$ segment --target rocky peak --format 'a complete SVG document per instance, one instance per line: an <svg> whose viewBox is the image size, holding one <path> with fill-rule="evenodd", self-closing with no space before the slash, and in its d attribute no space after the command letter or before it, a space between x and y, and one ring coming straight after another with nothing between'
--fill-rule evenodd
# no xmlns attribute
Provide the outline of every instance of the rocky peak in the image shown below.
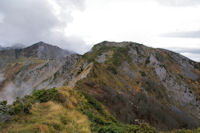
<svg viewBox="0 0 200 133"><path fill-rule="evenodd" d="M51 44L46 43L42 41L41 41L39 42L38 42L26 48L28 48L41 47L41 46L45 47L49 47L60 48Z"/></svg>
<svg viewBox="0 0 200 133"><path fill-rule="evenodd" d="M32 58L49 59L54 59L63 58L67 56L72 54L72 52L62 49L56 46L51 45L43 42L39 42L25 48L6 49L4 49L4 51L0 53L0 55L3 55L11 57L11 56L15 58L19 58L19 57L23 56L27 58Z"/></svg>
<svg viewBox="0 0 200 133"><path fill-rule="evenodd" d="M65 50L62 49L56 46L55 46L42 42L43 41L39 42L28 47L24 49L25 56L30 57L38 57L42 59L60 58L66 57L67 56L71 54L72 54L72 52Z"/></svg>
<svg viewBox="0 0 200 133"><path fill-rule="evenodd" d="M99 49L103 47L125 47L130 45L131 46L143 46L143 45L138 43L126 41L120 42L116 42L104 41L102 42L97 44L91 49Z"/></svg>

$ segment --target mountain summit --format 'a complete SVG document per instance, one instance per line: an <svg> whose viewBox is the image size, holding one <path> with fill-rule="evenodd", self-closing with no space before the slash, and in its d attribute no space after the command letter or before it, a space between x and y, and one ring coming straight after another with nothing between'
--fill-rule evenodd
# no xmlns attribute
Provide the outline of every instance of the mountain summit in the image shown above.
<svg viewBox="0 0 200 133"><path fill-rule="evenodd" d="M71 54L72 54L72 52L65 50L62 49L56 46L51 45L43 42L39 42L35 44L32 44L34 45L28 47L24 49L23 49L25 57L37 57L43 59L59 58L62 58L67 56Z"/></svg>
<svg viewBox="0 0 200 133"><path fill-rule="evenodd" d="M32 57L43 59L62 58L67 56L71 54L72 54L72 52L65 50L62 49L56 46L51 45L43 42L39 42L37 43L25 48L13 48L15 47L8 49L3 49L0 53L1 56L7 56L11 57L12 55L12 58L17 58L15 59L22 57L30 58L30 57L34 58Z"/></svg>

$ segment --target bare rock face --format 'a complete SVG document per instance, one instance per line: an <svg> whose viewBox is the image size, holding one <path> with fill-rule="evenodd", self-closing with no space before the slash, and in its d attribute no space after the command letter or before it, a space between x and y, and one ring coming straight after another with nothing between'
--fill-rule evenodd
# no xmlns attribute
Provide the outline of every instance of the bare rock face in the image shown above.
<svg viewBox="0 0 200 133"><path fill-rule="evenodd" d="M104 63L106 59L106 56L108 56L108 53L102 53L102 55L98 56L99 57L95 60L99 63Z"/></svg>

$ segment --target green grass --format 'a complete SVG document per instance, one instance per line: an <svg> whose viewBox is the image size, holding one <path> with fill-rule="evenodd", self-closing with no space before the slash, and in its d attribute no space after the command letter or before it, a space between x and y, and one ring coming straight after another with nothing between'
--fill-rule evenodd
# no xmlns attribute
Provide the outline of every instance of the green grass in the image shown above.
<svg viewBox="0 0 200 133"><path fill-rule="evenodd" d="M52 88L47 90L42 89L44 90L40 90L33 92L33 97L41 102L46 102L50 100L55 100L57 96L57 92L58 93L56 89L55 88Z"/></svg>

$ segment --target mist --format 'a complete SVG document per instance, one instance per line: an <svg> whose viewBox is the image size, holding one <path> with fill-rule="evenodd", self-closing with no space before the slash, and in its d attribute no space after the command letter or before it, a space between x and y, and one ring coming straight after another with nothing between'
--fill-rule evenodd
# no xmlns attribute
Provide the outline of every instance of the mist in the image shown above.
<svg viewBox="0 0 200 133"><path fill-rule="evenodd" d="M5 88L4 86L3 90L1 90L0 97L0 101L2 101L6 100L8 104L12 104L16 99L17 95L17 90L18 90L16 86L12 83L9 83Z"/></svg>

